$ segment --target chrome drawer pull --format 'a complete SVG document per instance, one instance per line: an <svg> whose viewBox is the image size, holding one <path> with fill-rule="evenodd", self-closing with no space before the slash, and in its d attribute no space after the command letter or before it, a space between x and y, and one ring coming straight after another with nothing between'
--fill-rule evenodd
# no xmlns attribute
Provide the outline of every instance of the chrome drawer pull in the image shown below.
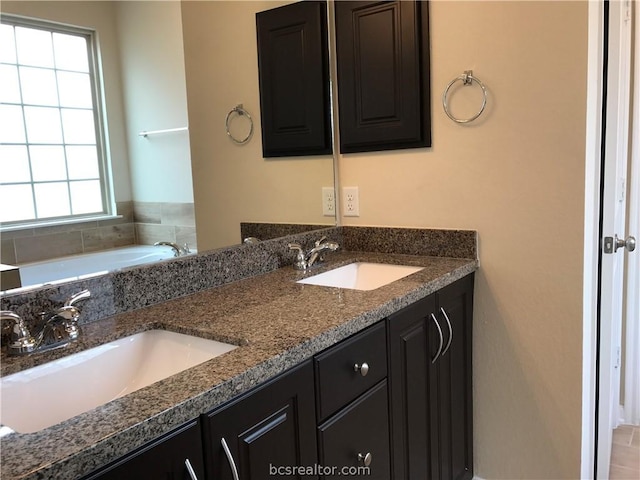
<svg viewBox="0 0 640 480"><path fill-rule="evenodd" d="M358 373L358 370L363 377L367 375L369 370L369 364L365 362L360 365L356 363L354 366L354 371Z"/></svg>
<svg viewBox="0 0 640 480"><path fill-rule="evenodd" d="M188 472L191 479L192 480L198 480L198 479L194 470L188 458L186 459L185 460L185 466Z"/></svg>
<svg viewBox="0 0 640 480"><path fill-rule="evenodd" d="M358 454L358 461L362 463L367 467L371 465L372 459L372 454L369 452L365 454L359 453Z"/></svg>
<svg viewBox="0 0 640 480"><path fill-rule="evenodd" d="M442 313L447 322L449 330L450 335L446 346L442 354L442 355L446 354L446 353L450 347L452 340L453 333L452 329L452 325L448 316L444 309L441 306L440 310Z"/></svg>
<svg viewBox="0 0 640 480"><path fill-rule="evenodd" d="M233 478L235 480L239 480L239 478L237 468L234 460L230 450L224 437L222 437L221 442L222 447L225 453L231 469Z"/></svg>
<svg viewBox="0 0 640 480"><path fill-rule="evenodd" d="M436 326L439 334L439 346L437 351L435 355L432 360L432 364L435 363L441 354L443 347L443 343L444 343L442 330L434 314L432 312L430 315Z"/></svg>

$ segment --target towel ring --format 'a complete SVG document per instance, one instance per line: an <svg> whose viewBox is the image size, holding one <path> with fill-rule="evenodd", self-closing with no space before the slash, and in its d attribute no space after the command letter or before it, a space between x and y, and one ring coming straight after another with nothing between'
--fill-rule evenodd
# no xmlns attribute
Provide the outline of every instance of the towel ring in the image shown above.
<svg viewBox="0 0 640 480"><path fill-rule="evenodd" d="M486 106L487 100L487 92L485 87L481 81L476 77L473 76L473 70L467 70L461 75L453 79L447 86L444 91L442 99L444 111L450 119L457 123L462 123L462 124L471 122L478 118L483 112ZM479 111L471 117L467 119L459 119L452 115L449 109L447 98L448 93L453 84L459 80L462 81L465 86L471 85L474 81L481 87L483 94L483 100Z"/></svg>
<svg viewBox="0 0 640 480"><path fill-rule="evenodd" d="M237 104L233 109L229 111L225 119L226 133L231 140L238 145L242 145L248 142L252 136L254 127L252 118L250 114L243 108L242 104ZM242 139L238 139L233 136L230 132L229 127L229 122L231 117L234 113L240 116L246 116L250 123L250 130L246 137Z"/></svg>

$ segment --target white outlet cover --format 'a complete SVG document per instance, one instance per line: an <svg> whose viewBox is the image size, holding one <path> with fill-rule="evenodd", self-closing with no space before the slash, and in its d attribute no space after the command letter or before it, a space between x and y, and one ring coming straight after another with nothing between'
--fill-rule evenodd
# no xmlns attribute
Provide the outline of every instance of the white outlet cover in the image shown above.
<svg viewBox="0 0 640 480"><path fill-rule="evenodd" d="M343 187L342 194L343 216L358 217L359 215L359 190L357 186L353 187Z"/></svg>

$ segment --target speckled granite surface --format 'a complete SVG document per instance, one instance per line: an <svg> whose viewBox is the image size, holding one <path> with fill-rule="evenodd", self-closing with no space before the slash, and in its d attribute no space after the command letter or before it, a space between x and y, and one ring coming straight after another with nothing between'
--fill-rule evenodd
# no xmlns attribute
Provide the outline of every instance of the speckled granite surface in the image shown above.
<svg viewBox="0 0 640 480"><path fill-rule="evenodd" d="M243 240L248 237L255 237L262 241L301 233L319 229L323 229L327 228L327 225L310 224L295 224L269 223L241 222L240 226L241 236Z"/></svg>
<svg viewBox="0 0 640 480"><path fill-rule="evenodd" d="M326 264L315 270L311 274L358 260L425 266L423 270L375 290L360 291L295 284L305 274L287 266L212 288L206 289L161 303L115 315L84 325L82 340L64 352L56 351L26 358L3 358L2 369L5 374L147 329L159 328L211 338L240 345L235 350L64 422L33 434L11 434L0 439L0 476L4 479L73 479L88 473L181 424L213 408L409 304L474 271L479 266L476 259L381 253L343 252L331 253ZM254 258L244 260L249 264L245 271L262 267L260 253ZM186 275L190 267L180 266L170 274ZM231 278L242 273L228 271ZM245 257L237 252L229 254Z"/></svg>

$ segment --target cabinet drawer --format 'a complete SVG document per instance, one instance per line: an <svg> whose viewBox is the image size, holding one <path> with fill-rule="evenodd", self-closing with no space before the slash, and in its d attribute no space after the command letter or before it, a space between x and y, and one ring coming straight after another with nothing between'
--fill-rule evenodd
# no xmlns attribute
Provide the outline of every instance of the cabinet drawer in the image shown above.
<svg viewBox="0 0 640 480"><path fill-rule="evenodd" d="M387 381L385 379L331 418L318 428L321 466L331 470L331 474L325 475L324 480L343 478L365 478L374 480L389 480L390 476L390 451L387 388ZM368 470L362 470L368 464Z"/></svg>
<svg viewBox="0 0 640 480"><path fill-rule="evenodd" d="M387 376L387 360L386 329L384 321L373 326L319 355L315 359L316 380L318 396L317 408L319 421L323 420L353 400ZM356 365L363 368L356 369Z"/></svg>

